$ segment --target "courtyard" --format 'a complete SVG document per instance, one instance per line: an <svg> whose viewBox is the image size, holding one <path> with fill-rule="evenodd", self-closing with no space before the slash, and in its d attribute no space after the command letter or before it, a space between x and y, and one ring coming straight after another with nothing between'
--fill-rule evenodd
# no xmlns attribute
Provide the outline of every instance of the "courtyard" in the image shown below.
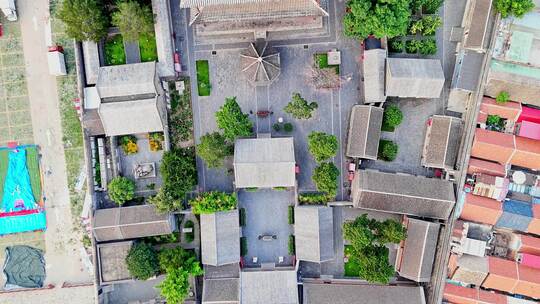
<svg viewBox="0 0 540 304"><path fill-rule="evenodd" d="M246 223L242 230L242 235L247 239L247 253L244 257L244 261L247 266L258 266L262 264L275 264L275 266L288 266L292 265L292 258L289 254L288 245L289 236L293 234L293 226L288 224L288 206L294 205L294 190L286 190L259 189L255 191L249 190L239 190L238 195L239 207L245 210ZM261 236L276 236L271 240L261 239ZM283 262L279 261L282 256Z"/></svg>

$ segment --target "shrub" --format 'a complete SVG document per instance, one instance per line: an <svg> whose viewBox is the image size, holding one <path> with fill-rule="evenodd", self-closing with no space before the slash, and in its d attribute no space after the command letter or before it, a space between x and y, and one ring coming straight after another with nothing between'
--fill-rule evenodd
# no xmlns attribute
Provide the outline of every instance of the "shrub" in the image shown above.
<svg viewBox="0 0 540 304"><path fill-rule="evenodd" d="M135 182L125 177L118 176L112 179L108 186L108 193L111 200L119 205L123 205L126 202L134 198L135 190Z"/></svg>
<svg viewBox="0 0 540 304"><path fill-rule="evenodd" d="M435 14L441 6L442 5L444 0L423 0L422 2L423 12L426 14Z"/></svg>
<svg viewBox="0 0 540 304"><path fill-rule="evenodd" d="M183 79L185 86L184 92L180 95L178 91L176 90L174 81L169 81L168 85L169 87L169 91L171 110L169 117L169 132L171 144L174 147L180 147L181 142L189 141L193 139L193 121L191 105L191 96L190 83L189 79Z"/></svg>
<svg viewBox="0 0 540 304"><path fill-rule="evenodd" d="M293 225L294 223L294 206L290 205L289 207L288 205L288 223L289 225Z"/></svg>
<svg viewBox="0 0 540 304"><path fill-rule="evenodd" d="M320 132L311 132L308 137L308 148L316 162L320 163L333 157L336 155L338 148L338 142L337 138L333 135Z"/></svg>
<svg viewBox="0 0 540 304"><path fill-rule="evenodd" d="M284 107L284 112L292 115L296 119L308 119L312 117L314 110L318 107L317 103L313 102L309 103L298 93L293 93L291 102L290 102Z"/></svg>
<svg viewBox="0 0 540 304"><path fill-rule="evenodd" d="M173 148L173 149L164 153L162 159L160 168L163 181L163 191L165 191L168 197L172 198L174 200L184 200L187 192L191 191L197 183L197 173L195 161L194 150L193 148L188 148L184 149L178 148Z"/></svg>
<svg viewBox="0 0 540 304"><path fill-rule="evenodd" d="M171 269L175 269L180 268L185 269L189 273L195 275L201 275L203 272L200 264L195 255L193 251L189 251L182 248L183 247L177 247L169 248L165 248L160 251L158 255L159 266L162 271L168 273Z"/></svg>
<svg viewBox="0 0 540 304"><path fill-rule="evenodd" d="M384 140L380 140L379 147L379 158L380 158L386 161L391 161L395 160L396 157L398 152L398 145L393 142L394 141Z"/></svg>
<svg viewBox="0 0 540 304"><path fill-rule="evenodd" d="M292 124L290 123L285 123L284 126L284 131L288 133L292 132L294 128Z"/></svg>
<svg viewBox="0 0 540 304"><path fill-rule="evenodd" d="M81 241L84 247L88 249L92 247L92 245L90 237L86 234L84 234Z"/></svg>
<svg viewBox="0 0 540 304"><path fill-rule="evenodd" d="M501 15L504 18L511 16L521 17L528 12L532 11L535 6L533 0L495 0L494 4L495 8Z"/></svg>
<svg viewBox="0 0 540 304"><path fill-rule="evenodd" d="M281 186L276 186L278 187L273 187L273 190L278 191L285 191L289 188Z"/></svg>
<svg viewBox="0 0 540 304"><path fill-rule="evenodd" d="M245 237L241 237L240 240L240 253L242 257L246 256L248 252L247 242L247 238Z"/></svg>
<svg viewBox="0 0 540 304"><path fill-rule="evenodd" d="M188 294L190 289L189 278L190 275L196 276L201 275L204 273L198 260L192 251L187 251L180 247L173 248L168 248L164 249L160 252L158 257L160 268L166 272L166 277L157 287L160 291L161 295L166 298L167 303L179 303L183 301Z"/></svg>
<svg viewBox="0 0 540 304"><path fill-rule="evenodd" d="M126 41L138 41L140 37L145 35L154 36L154 28L153 15L151 7L146 5L141 5L139 2L130 0L130 1L117 2L117 10L112 15L112 24L117 27Z"/></svg>
<svg viewBox="0 0 540 304"><path fill-rule="evenodd" d="M422 34L426 36L430 36L435 35L437 29L442 25L442 21L441 17L437 16L426 16L421 19L421 21L423 25Z"/></svg>
<svg viewBox="0 0 540 304"><path fill-rule="evenodd" d="M237 198L235 194L231 194L215 191L203 193L196 198L190 201L190 205L192 206L192 212L195 214L206 214L221 211L234 210L237 206Z"/></svg>
<svg viewBox="0 0 540 304"><path fill-rule="evenodd" d="M496 102L500 104L504 104L504 103L508 102L510 97L508 92L504 91L501 91L496 97Z"/></svg>
<svg viewBox="0 0 540 304"><path fill-rule="evenodd" d="M421 41L419 40L413 39L415 40L410 40L406 41L405 48L407 53L412 54L413 54L417 53L421 45Z"/></svg>
<svg viewBox="0 0 540 304"><path fill-rule="evenodd" d="M399 125L400 125L403 119L403 115L401 111L398 106L394 105L389 105L389 106L385 108L383 116L383 129L386 127L391 128L392 130Z"/></svg>
<svg viewBox="0 0 540 304"><path fill-rule="evenodd" d="M298 199L300 203L309 204L324 204L333 199L333 196L330 195L326 193L302 193L298 195Z"/></svg>
<svg viewBox="0 0 540 304"><path fill-rule="evenodd" d="M258 190L258 188L256 187L250 187L243 189L248 192L257 192Z"/></svg>
<svg viewBox="0 0 540 304"><path fill-rule="evenodd" d="M280 123L277 123L273 124L273 127L274 131L279 132L281 129L281 125Z"/></svg>
<svg viewBox="0 0 540 304"><path fill-rule="evenodd" d="M411 21L409 28L409 33L412 35L422 32L424 27L422 20L418 20L414 21Z"/></svg>
<svg viewBox="0 0 540 304"><path fill-rule="evenodd" d="M402 52L404 48L404 44L402 40L400 39L390 40L390 50L393 52L400 53Z"/></svg>
<svg viewBox="0 0 540 304"><path fill-rule="evenodd" d="M129 251L126 260L127 267L131 275L135 278L141 280L145 280L157 274L159 270L158 258L156 253L152 246L146 243L142 242L134 244L132 248Z"/></svg>
<svg viewBox="0 0 540 304"><path fill-rule="evenodd" d="M332 163L322 163L317 167L315 168L313 174L312 179L316 186L317 190L326 193L330 197L335 197L337 193L339 172L338 168Z"/></svg>
<svg viewBox="0 0 540 304"><path fill-rule="evenodd" d="M60 20L66 25L66 34L73 39L80 41L90 40L96 42L98 42L107 35L108 29L108 19L104 11L104 5L98 0L63 0L57 15Z"/></svg>
<svg viewBox="0 0 540 304"><path fill-rule="evenodd" d="M247 137L252 135L252 122L249 120L248 115L243 113L241 109L236 100L236 97L226 98L225 104L215 113L218 127L224 132L223 134L226 139L232 142L239 137Z"/></svg>
<svg viewBox="0 0 540 304"><path fill-rule="evenodd" d="M288 241L288 251L289 255L295 255L295 239L294 235L290 235Z"/></svg>
<svg viewBox="0 0 540 304"><path fill-rule="evenodd" d="M425 55L435 55L437 51L437 48L435 39L429 38L431 39L426 39L421 41L421 44L419 50L420 54Z"/></svg>
<svg viewBox="0 0 540 304"><path fill-rule="evenodd" d="M148 203L154 205L159 213L164 213L171 212L183 209L183 205L182 200L173 198L172 194L166 190L162 187L157 191L156 195L152 196L148 198Z"/></svg>
<svg viewBox="0 0 540 304"><path fill-rule="evenodd" d="M197 155L203 159L208 167L209 168L218 168L223 166L223 163L226 157L233 155L233 146L227 143L225 137L221 134L217 132L212 133L208 133L204 135L200 138L200 142L197 146Z"/></svg>
<svg viewBox="0 0 540 304"><path fill-rule="evenodd" d="M245 208L240 208L239 211L239 223L241 227L242 225L242 227L246 225L246 213Z"/></svg>
<svg viewBox="0 0 540 304"><path fill-rule="evenodd" d="M138 152L137 139L135 136L131 135L124 135L126 136L121 136L119 139L120 144L123 150L126 155L134 154Z"/></svg>
<svg viewBox="0 0 540 304"><path fill-rule="evenodd" d="M181 268L173 268L168 271L166 276L164 280L156 286L160 290L160 294L165 298L167 303L182 303L189 293L190 288L189 279L189 273L185 270Z"/></svg>

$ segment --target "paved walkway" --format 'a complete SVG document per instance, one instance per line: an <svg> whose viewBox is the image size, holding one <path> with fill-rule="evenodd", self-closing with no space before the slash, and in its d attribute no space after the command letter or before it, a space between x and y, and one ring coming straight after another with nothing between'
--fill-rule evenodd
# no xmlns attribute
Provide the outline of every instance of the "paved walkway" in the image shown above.
<svg viewBox="0 0 540 304"><path fill-rule="evenodd" d="M21 298L12 303L69 303L76 299L77 303L94 303L93 294L94 286L80 287L68 291L58 288L64 282L79 283L92 281L92 277L84 268L79 250L82 246L77 236L73 231L70 209L70 203L67 183L65 158L62 140L62 134L55 77L49 75L46 55L47 49L45 32L49 9L47 0L18 1L18 11L21 25L22 37L27 79L34 138L36 144L40 146L42 155L41 164L50 169L52 174L44 177L44 190L46 198L47 223L48 227L45 234L46 250L45 256L47 276L45 284L54 284L58 287L52 290L41 292L27 292L6 296L0 296L0 302L4 303L8 298L11 302L16 296Z"/></svg>

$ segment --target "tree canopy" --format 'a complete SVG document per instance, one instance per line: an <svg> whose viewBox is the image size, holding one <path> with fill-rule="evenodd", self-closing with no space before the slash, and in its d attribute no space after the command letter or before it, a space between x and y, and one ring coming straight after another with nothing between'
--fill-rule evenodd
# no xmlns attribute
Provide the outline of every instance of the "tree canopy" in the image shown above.
<svg viewBox="0 0 540 304"><path fill-rule="evenodd" d="M389 38L404 35L406 34L411 14L409 3L410 0L351 0L348 3L348 11L343 20L345 35L353 38L364 39L371 35L380 38L387 36Z"/></svg>
<svg viewBox="0 0 540 304"><path fill-rule="evenodd" d="M232 142L238 137L247 137L252 135L252 130L253 126L251 121L249 120L248 115L243 113L241 109L236 100L236 96L231 98L226 98L224 105L220 107L219 111L216 112L216 119L218 127L224 132L223 134L226 139Z"/></svg>
<svg viewBox="0 0 540 304"><path fill-rule="evenodd" d="M104 4L99 0L63 0L57 15L60 20L66 25L66 32L68 36L78 41L84 41L88 40L98 42L107 35L109 22L108 19L103 10Z"/></svg>
<svg viewBox="0 0 540 304"><path fill-rule="evenodd" d="M285 112L292 115L295 119L308 119L312 117L313 112L319 105L315 102L308 103L299 93L293 93L291 102L290 102L285 106L284 111Z"/></svg>
<svg viewBox="0 0 540 304"><path fill-rule="evenodd" d="M322 163L317 167L314 170L312 177L312 179L318 191L326 193L330 197L335 197L337 193L339 172L338 168L332 163L328 162L329 163Z"/></svg>
<svg viewBox="0 0 540 304"><path fill-rule="evenodd" d="M495 9L500 13L503 18L510 16L521 17L528 12L530 12L535 6L533 0L495 0Z"/></svg>
<svg viewBox="0 0 540 304"><path fill-rule="evenodd" d="M134 181L133 181L128 178L119 176L112 179L108 186L108 193L111 200L119 205L123 205L126 202L134 198L135 190L135 185Z"/></svg>
<svg viewBox="0 0 540 304"><path fill-rule="evenodd" d="M184 149L176 148L164 153L160 167L163 181L163 189L173 200L183 200L186 193L192 190L197 183L197 172L195 163L194 150L191 148Z"/></svg>
<svg viewBox="0 0 540 304"><path fill-rule="evenodd" d="M214 132L212 133L208 133L204 135L200 138L200 142L197 146L197 155L203 159L209 168L215 168L222 167L224 159L228 156L233 155L233 148L230 144L226 142L226 138L218 132Z"/></svg>
<svg viewBox="0 0 540 304"><path fill-rule="evenodd" d="M389 105L389 106L385 108L383 116L383 125L389 126L389 127L393 128L401 124L402 120L403 120L403 116L402 112L397 105Z"/></svg>
<svg viewBox="0 0 540 304"><path fill-rule="evenodd" d="M117 3L117 10L112 15L112 24L118 28L125 41L137 41L142 35L153 36L154 34L153 14L150 7L146 5L141 5L138 1L128 0Z"/></svg>
<svg viewBox="0 0 540 304"><path fill-rule="evenodd" d="M348 240L352 249L349 253L349 261L358 264L359 273L358 276L372 283L380 283L387 284L394 273L394 268L388 262L388 249L384 244L391 243L398 243L406 238L406 228L400 223L394 220L388 219L384 221L378 221L367 217L367 214L363 214L352 221L346 222L343 226L343 235L344 239Z"/></svg>
<svg viewBox="0 0 540 304"><path fill-rule="evenodd" d="M165 297L167 303L182 303L187 296L189 292L190 287L189 280L189 272L182 268L170 268L164 280L160 283L157 286L162 296Z"/></svg>
<svg viewBox="0 0 540 304"><path fill-rule="evenodd" d="M190 201L190 205L192 206L192 212L195 214L206 214L221 211L234 210L237 206L237 198L235 194L230 194L222 192L214 191L203 193L196 198Z"/></svg>
<svg viewBox="0 0 540 304"><path fill-rule="evenodd" d="M174 248L166 248L160 251L158 257L160 267L166 274L166 278L157 286L162 296L166 298L167 303L181 303L187 297L190 288L189 279L190 275L198 276L203 274L203 271L199 262L193 252L184 250L182 247L176 247Z"/></svg>
<svg viewBox="0 0 540 304"><path fill-rule="evenodd" d="M155 250L148 243L141 242L133 245L128 254L126 260L127 267L131 275L135 278L141 280L145 280L157 274L159 270L158 258Z"/></svg>
<svg viewBox="0 0 540 304"><path fill-rule="evenodd" d="M308 148L313 157L314 157L315 161L319 163L327 160L335 156L337 152L338 148L338 142L337 138L333 135L320 132L313 132L308 135Z"/></svg>

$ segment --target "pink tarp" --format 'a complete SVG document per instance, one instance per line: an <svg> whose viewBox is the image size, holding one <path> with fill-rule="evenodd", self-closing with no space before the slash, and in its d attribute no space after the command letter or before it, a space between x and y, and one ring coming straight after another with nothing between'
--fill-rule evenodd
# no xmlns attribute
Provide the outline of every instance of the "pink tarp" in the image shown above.
<svg viewBox="0 0 540 304"><path fill-rule="evenodd" d="M540 109L533 108L525 106L522 106L522 111L519 117L517 122L526 121L532 122L540 124Z"/></svg>
<svg viewBox="0 0 540 304"><path fill-rule="evenodd" d="M538 269L540 269L540 256L532 255L533 254L522 253L522 257L521 264L527 266Z"/></svg>
<svg viewBox="0 0 540 304"><path fill-rule="evenodd" d="M521 125L519 129L519 136L534 139L540 140L540 124L528 121L522 121Z"/></svg>

